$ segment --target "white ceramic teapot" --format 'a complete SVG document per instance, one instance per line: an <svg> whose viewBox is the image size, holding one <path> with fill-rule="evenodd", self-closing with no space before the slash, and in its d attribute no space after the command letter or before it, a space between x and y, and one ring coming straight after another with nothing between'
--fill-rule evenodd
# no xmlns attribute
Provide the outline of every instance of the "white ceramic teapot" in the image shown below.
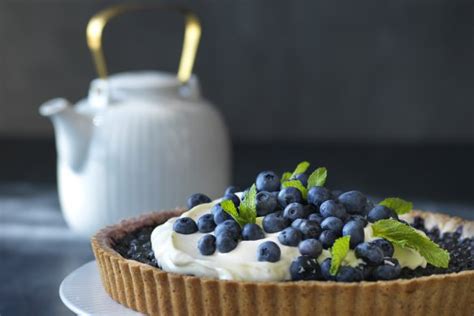
<svg viewBox="0 0 474 316"><path fill-rule="evenodd" d="M140 10L144 7L121 5L104 10L92 18L88 26L88 43L94 57L100 78L92 81L88 97L80 101L73 107L64 99L53 99L40 106L40 113L52 119L55 131L58 156L58 177L60 202L66 221L72 229L84 235L90 235L100 228L123 218L149 211L170 208L185 204L185 199L190 193L201 192L217 197L228 183L230 174L230 160L228 132L220 114L200 94L197 78L191 75L200 35L200 26L196 17L189 11L182 11L186 18L184 45L178 75L160 72L131 72L108 76L101 46L102 31L110 18L132 10Z"/></svg>

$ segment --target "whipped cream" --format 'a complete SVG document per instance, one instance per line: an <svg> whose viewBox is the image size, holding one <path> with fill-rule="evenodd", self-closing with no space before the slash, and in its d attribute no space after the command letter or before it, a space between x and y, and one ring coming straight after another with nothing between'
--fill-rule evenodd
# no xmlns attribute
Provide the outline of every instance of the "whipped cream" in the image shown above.
<svg viewBox="0 0 474 316"><path fill-rule="evenodd" d="M173 225L177 218L171 218L165 223L156 227L152 233L151 238L152 248L158 263L164 271L193 275L200 277L207 277L225 280L272 281L282 281L291 279L289 268L292 261L300 255L297 247L292 247L281 244L278 240L278 233L267 234L264 239L251 241L241 240L235 249L227 253L220 253L216 251L213 255L207 256L201 255L197 247L198 240L205 234L197 232L189 235L176 233L173 229ZM395 250L393 257L397 259L402 267L413 269L419 266L426 267L427 261L416 251L411 249L403 248L394 245ZM277 262L258 262L257 257L257 248L264 241L272 241L278 244L281 250L281 259ZM199 205L181 215L181 217L189 217L197 221L200 216L210 212L212 206L221 200L217 200L210 203ZM342 264L355 267L364 262L356 257L354 251L350 250ZM371 223L364 228L366 242L376 239L372 234ZM331 256L329 250L324 250L316 260L320 263ZM261 218L257 218L257 224L261 225Z"/></svg>

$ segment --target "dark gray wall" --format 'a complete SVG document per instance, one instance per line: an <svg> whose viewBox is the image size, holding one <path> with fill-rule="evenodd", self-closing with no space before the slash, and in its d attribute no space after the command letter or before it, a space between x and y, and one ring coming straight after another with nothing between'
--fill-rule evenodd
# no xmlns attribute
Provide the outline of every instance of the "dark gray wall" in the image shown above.
<svg viewBox="0 0 474 316"><path fill-rule="evenodd" d="M222 0L218 1L187 1L201 15L203 26L203 37L195 70L200 77L205 95L221 109L227 120L234 138L243 141L295 140L430 141L474 141L474 2L461 0L351 1L282 1L260 0L247 1ZM95 74L85 42L84 30L89 17L100 8L118 1L74 0L0 0L0 136L10 135L33 136L50 135L52 131L48 122L37 115L38 104L51 97L64 96L76 100L86 93L89 82ZM106 31L106 51L112 72L148 68L172 71L177 68L183 26L179 17L171 14L148 14L117 19Z"/></svg>

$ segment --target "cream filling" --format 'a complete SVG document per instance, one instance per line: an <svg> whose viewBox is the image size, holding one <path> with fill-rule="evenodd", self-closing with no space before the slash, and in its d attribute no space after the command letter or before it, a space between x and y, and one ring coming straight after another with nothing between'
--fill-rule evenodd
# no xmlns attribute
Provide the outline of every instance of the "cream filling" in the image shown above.
<svg viewBox="0 0 474 316"><path fill-rule="evenodd" d="M187 235L174 232L173 225L177 218L171 218L165 223L156 227L152 233L151 238L152 247L157 261L163 270L177 273L228 280L271 281L291 280L289 268L292 261L300 255L297 247L291 247L283 245L278 241L278 233L267 234L264 239L252 241L240 241L235 249L228 253L220 253L216 251L213 255L207 256L201 255L197 247L198 240L205 234L197 232ZM393 257L397 259L402 267L413 269L419 266L426 267L427 262L416 250L394 246L395 250ZM264 241L272 241L278 244L281 250L281 259L277 262L258 262L257 257L257 248ZM220 201L216 200L210 203L199 205L181 215L181 217L190 217L196 221L201 216L209 212L213 205ZM350 250L342 264L355 267L364 262L356 257L354 251ZM366 242L376 239L372 234L371 223L364 228ZM324 250L317 259L319 263L331 256L329 250ZM257 224L261 225L261 218L257 218Z"/></svg>

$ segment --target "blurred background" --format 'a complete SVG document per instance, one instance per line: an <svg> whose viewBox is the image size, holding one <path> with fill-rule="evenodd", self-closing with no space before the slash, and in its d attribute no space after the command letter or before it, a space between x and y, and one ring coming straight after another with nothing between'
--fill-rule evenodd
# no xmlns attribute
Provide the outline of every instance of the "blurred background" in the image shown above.
<svg viewBox="0 0 474 316"><path fill-rule="evenodd" d="M329 168L329 186L345 190L358 189L376 198L397 195L413 200L416 207L449 213L474 219L474 15L474 2L465 0L368 1L232 1L160 1L160 3L180 3L194 9L201 18L203 34L194 71L199 77L203 93L224 115L233 143L233 183L243 187L249 184L261 169L286 171L304 159ZM28 314L41 305L45 315L68 314L57 295L58 284L70 271L93 258L87 242L77 238L67 230L59 209L56 187L56 155L51 122L37 114L39 105L49 98L60 96L76 101L86 96L89 84L96 74L85 40L85 28L90 17L100 9L120 1L74 0L0 0L0 256L10 260L0 260L2 283L10 286L0 286L0 315ZM106 55L111 73L145 69L177 71L184 27L178 14L150 12L125 16L111 23L104 33ZM21 268L22 274L5 273Z"/></svg>

